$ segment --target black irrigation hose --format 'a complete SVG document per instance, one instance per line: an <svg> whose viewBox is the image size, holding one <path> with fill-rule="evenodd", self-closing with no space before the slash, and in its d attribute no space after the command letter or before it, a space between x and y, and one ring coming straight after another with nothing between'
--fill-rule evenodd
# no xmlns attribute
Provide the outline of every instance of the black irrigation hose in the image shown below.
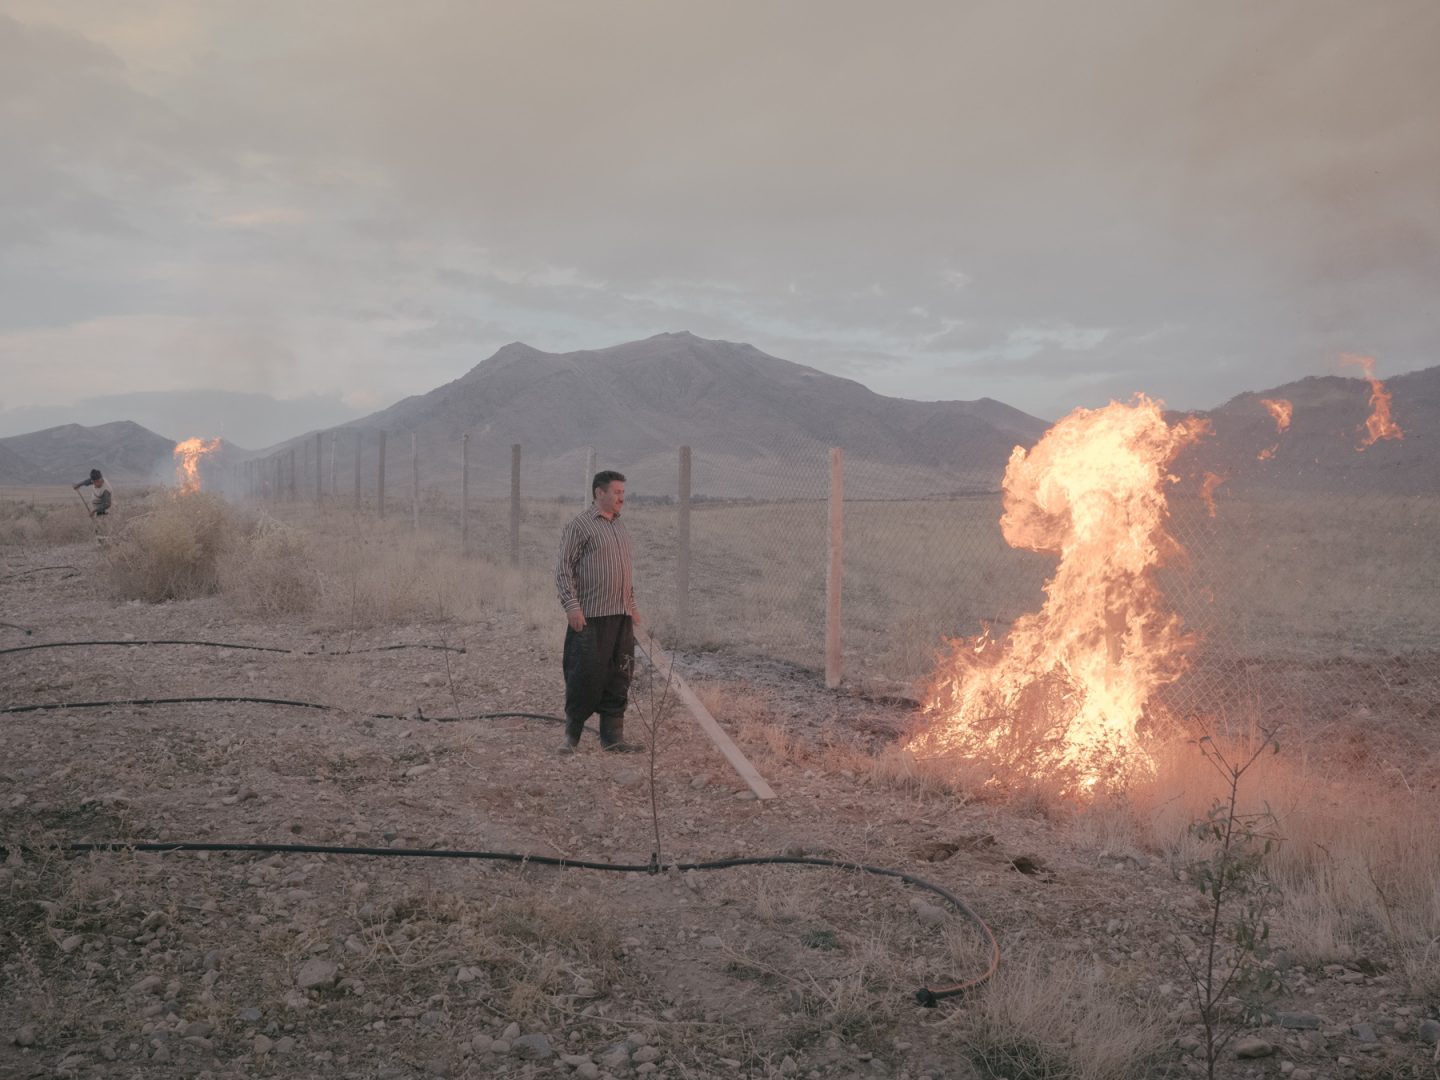
<svg viewBox="0 0 1440 1080"><path fill-rule="evenodd" d="M19 577L50 570L73 570L77 571L81 568L70 564L58 564L60 565L45 566L28 569L10 573L0 578L0 581L7 581Z"/></svg>
<svg viewBox="0 0 1440 1080"><path fill-rule="evenodd" d="M656 856L647 864L620 864L519 853L448 849L379 848L313 844L177 842L80 842L63 845L62 850L71 853L139 851L165 854L184 851L272 853L482 860L602 871L657 874L662 868ZM720 870L753 865L795 865L838 869L896 879L934 894L955 907L981 931L991 949L988 969L977 978L943 987L922 987L914 993L918 1003L932 1008L941 1000L980 987L994 975L1000 960L1000 949L993 932L968 903L940 886L902 871L852 862L813 857L779 855L731 858L718 860L669 864L668 868L679 872ZM20 847L21 854L43 854L43 849ZM0 862L7 858L10 850L0 846Z"/></svg>
<svg viewBox="0 0 1440 1080"><path fill-rule="evenodd" d="M183 645L313 656L336 656L353 655L362 653L408 649L428 649L461 653L466 653L466 648L424 643L405 643L374 647L339 651L317 650L295 650L277 647L209 641L164 639L143 640L105 640L52 642L0 649L0 655L45 649L95 646L121 646L126 647L160 645Z"/></svg>
<svg viewBox="0 0 1440 1080"><path fill-rule="evenodd" d="M339 706L297 700L235 695L164 697L75 702L58 702L7 706L0 709L0 714L124 706L146 706L188 703L254 703L326 711L351 712ZM454 717L442 716L426 716L422 713L410 714L352 713L373 719L394 720L416 720L441 723L504 718L525 718L564 722L562 718L547 714L508 711Z"/></svg>
<svg viewBox="0 0 1440 1080"><path fill-rule="evenodd" d="M23 631L26 636L30 636L34 633L34 629L32 628L8 622L0 621L0 626Z"/></svg>

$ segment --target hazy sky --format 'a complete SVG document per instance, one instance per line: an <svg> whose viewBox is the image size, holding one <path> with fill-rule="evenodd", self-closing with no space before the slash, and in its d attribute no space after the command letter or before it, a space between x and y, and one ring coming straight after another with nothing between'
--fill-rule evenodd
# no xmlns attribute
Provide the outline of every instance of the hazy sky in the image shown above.
<svg viewBox="0 0 1440 1080"><path fill-rule="evenodd" d="M1177 408L1204 407L1302 375L1338 372L1340 352L1373 352L1382 376L1438 363L1440 274L1440 3L1375 0L1088 0L1084 3L724 0L442 2L438 0L0 0L0 409L62 404L103 394L205 388L341 397L368 410L449 381L512 339L551 351L601 347L674 329L741 342L860 381L884 394L923 399L994 397L1045 417L1144 389Z"/></svg>

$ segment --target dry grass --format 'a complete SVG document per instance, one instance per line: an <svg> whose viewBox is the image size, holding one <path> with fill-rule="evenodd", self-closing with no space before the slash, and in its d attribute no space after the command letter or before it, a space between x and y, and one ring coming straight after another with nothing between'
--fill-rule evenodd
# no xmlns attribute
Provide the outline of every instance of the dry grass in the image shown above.
<svg viewBox="0 0 1440 1080"><path fill-rule="evenodd" d="M74 490L67 485L50 487L0 488L0 548L42 548L91 541L98 535L107 536L121 528L128 519L144 513L162 497L162 493L150 489L126 493L111 512L101 519L91 518Z"/></svg>
<svg viewBox="0 0 1440 1080"><path fill-rule="evenodd" d="M1012 1080L1129 1080L1142 1075L1165 1051L1172 1035L1159 1013L1114 988L1073 961L1046 963L1037 958L1011 955L1006 965L981 992L973 1008L955 1014L954 1021L962 1027L973 1058L987 1076Z"/></svg>
<svg viewBox="0 0 1440 1080"><path fill-rule="evenodd" d="M166 498L145 513L130 518L112 534L105 548L105 567L111 590L118 597L152 602L199 597L217 592L220 585L220 562L223 552L234 542L238 516L221 497L207 493L199 493L191 496Z"/></svg>
<svg viewBox="0 0 1440 1080"><path fill-rule="evenodd" d="M1304 753L1287 751L1261 757L1241 783L1239 813L1272 812L1283 841L1266 860L1267 874L1281 895L1276 917L1277 938L1299 962L1310 965L1353 962L1379 945L1389 954L1386 961L1406 977L1416 996L1440 999L1440 850L1432 841L1440 827L1440 807L1408 791L1363 775L1330 776L1306 762ZM1092 836L1105 835L1104 846L1122 850L1131 845L1169 853L1178 863L1187 863L1202 855L1189 828L1222 793L1223 780L1205 765L1194 745L1176 741L1161 752L1155 776L1129 790L1127 815L1099 812L1089 816ZM1229 740L1234 753L1243 757L1256 738L1242 734Z"/></svg>

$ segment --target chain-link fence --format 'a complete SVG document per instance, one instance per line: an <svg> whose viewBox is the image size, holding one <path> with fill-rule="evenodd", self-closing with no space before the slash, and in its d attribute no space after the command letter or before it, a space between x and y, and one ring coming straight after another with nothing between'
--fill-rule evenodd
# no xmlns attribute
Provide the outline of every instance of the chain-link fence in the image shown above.
<svg viewBox="0 0 1440 1080"><path fill-rule="evenodd" d="M1330 491L1312 481L1303 493L1255 488L1235 491L1217 502L1183 485L1169 495L1168 531L1181 547L1156 574L1164 599L1192 639L1184 674L1159 694L1171 714L1249 719L1268 726L1302 722L1313 733L1334 725L1375 735L1354 749L1357 759L1426 748L1440 729L1440 566L1434 540L1440 533L1440 495L1364 493L1342 483ZM691 447L687 606L679 597L683 500L678 449L632 461L611 461L602 447L592 455L594 468L618 468L627 475L627 516L637 543L637 592L652 629L668 644L767 656L819 671L825 667L827 542L831 476L829 448L798 437L756 460L725 444ZM934 671L946 638L1005 637L1016 618L1039 609L1057 558L1011 547L1001 534L1003 461L989 458L929 469L846 457L844 468L843 583L843 667L847 683L916 693ZM408 436L388 440L387 513L403 520L416 512L424 528L453 532L472 555L517 563L524 574L550 576L563 522L584 506L592 453L581 449L553 459L521 449L519 521L511 518L511 448L476 445L413 461ZM318 482L322 504L377 511L379 465L362 437L324 441ZM309 480L297 476L297 498L314 497L314 453ZM271 465L267 477L281 485L289 474Z"/></svg>

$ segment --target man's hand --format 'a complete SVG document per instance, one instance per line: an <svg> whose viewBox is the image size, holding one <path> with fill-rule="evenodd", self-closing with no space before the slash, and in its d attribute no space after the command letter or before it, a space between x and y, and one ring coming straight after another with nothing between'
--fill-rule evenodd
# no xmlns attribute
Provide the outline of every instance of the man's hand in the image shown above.
<svg viewBox="0 0 1440 1080"><path fill-rule="evenodd" d="M630 612L633 626L637 629L642 625L642 618L638 608Z"/></svg>
<svg viewBox="0 0 1440 1080"><path fill-rule="evenodd" d="M570 629L578 633L584 629L586 625L586 620L582 610L578 608L567 610L567 618Z"/></svg>

